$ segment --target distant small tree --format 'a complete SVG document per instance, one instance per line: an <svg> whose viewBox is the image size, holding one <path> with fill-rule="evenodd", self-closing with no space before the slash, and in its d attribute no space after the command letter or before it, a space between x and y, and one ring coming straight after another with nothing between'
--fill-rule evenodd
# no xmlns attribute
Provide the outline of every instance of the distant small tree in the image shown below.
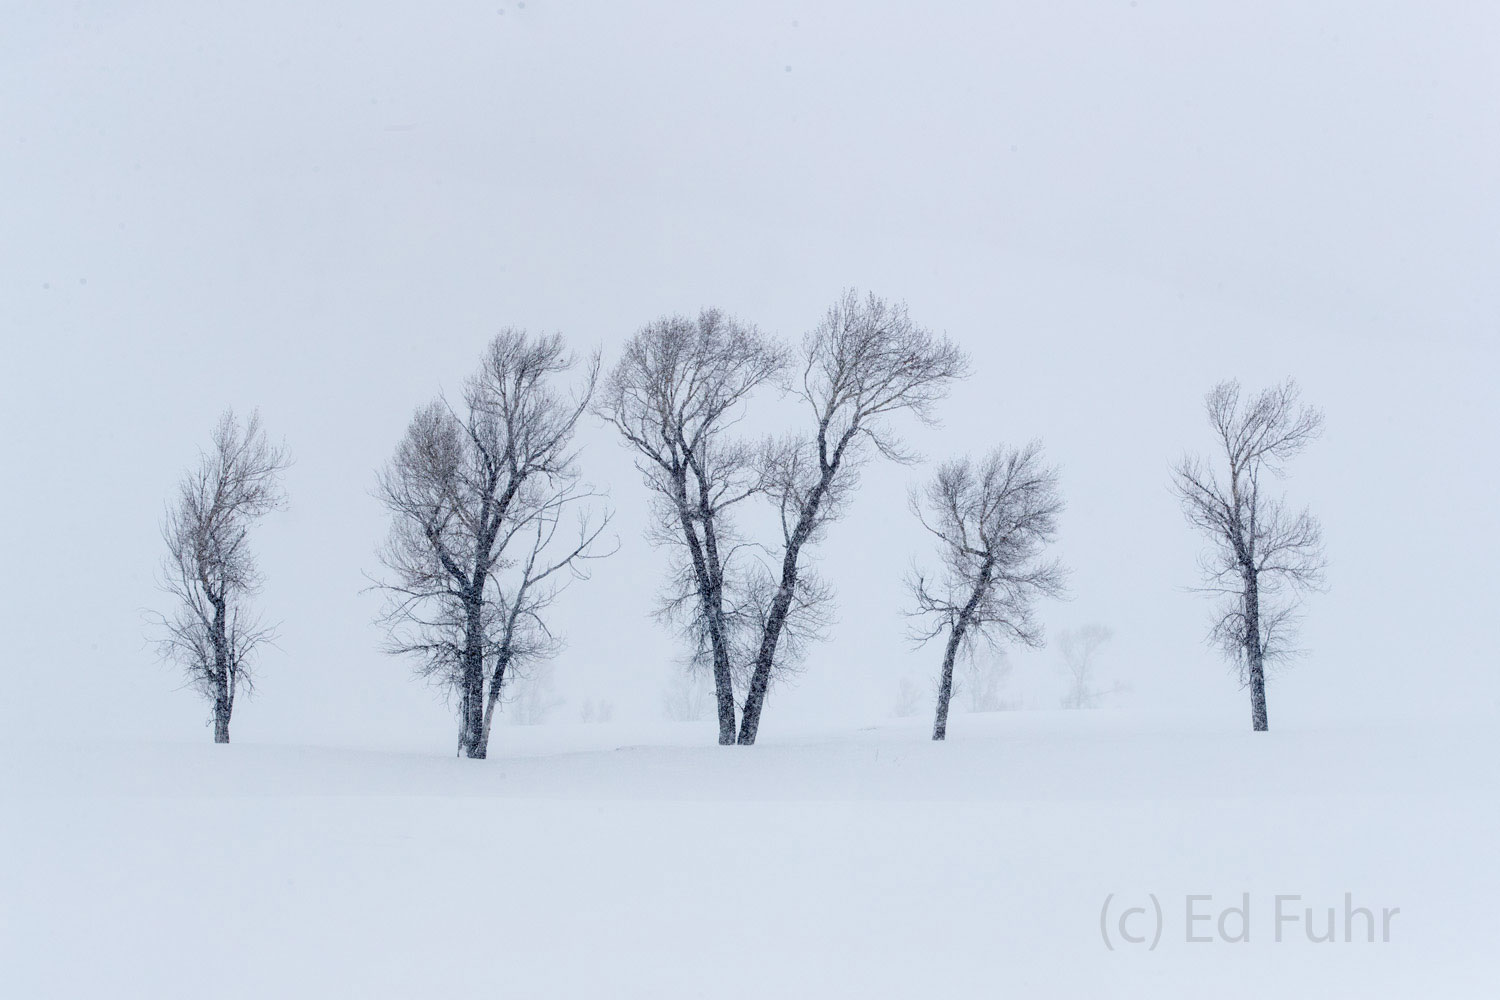
<svg viewBox="0 0 1500 1000"><path fill-rule="evenodd" d="M935 580L918 572L908 582L916 604L913 616L926 623L913 635L920 644L947 634L941 667L933 740L944 740L957 658L982 637L993 646L1007 639L1028 646L1041 645L1043 632L1034 610L1036 599L1061 595L1065 574L1059 562L1042 558L1055 533L1057 517L1063 508L1056 470L1042 465L1040 444L1034 442L1020 449L997 448L977 465L965 458L944 463L922 494L914 493L910 505L924 526L938 541L944 570Z"/></svg>
<svg viewBox="0 0 1500 1000"><path fill-rule="evenodd" d="M247 602L258 592L261 580L249 542L249 528L259 518L286 505L280 477L290 463L284 447L270 445L255 411L242 427L231 410L226 410L216 425L209 451L201 455L197 467L183 478L161 528L168 552L163 565L161 588L177 602L172 614L157 617L163 633L157 644L163 657L182 667L190 684L212 703L215 743L228 743L230 723L237 693L253 689L252 665L257 649L274 639L274 628L262 624Z"/></svg>
<svg viewBox="0 0 1500 1000"><path fill-rule="evenodd" d="M1295 654L1293 639L1302 592L1321 587L1325 565L1320 522L1305 508L1294 510L1270 490L1270 480L1283 477L1285 464L1322 433L1323 414L1301 403L1297 386L1291 379L1243 402L1239 382L1221 382L1204 398L1207 414L1223 464L1221 469L1202 457L1187 455L1175 468L1174 485L1189 523L1208 537L1212 547L1203 560L1204 592L1220 597L1210 636L1239 667L1242 681L1250 690L1252 727L1256 732L1268 730L1265 676L1267 665Z"/></svg>
<svg viewBox="0 0 1500 1000"><path fill-rule="evenodd" d="M596 702L593 698L586 698L581 705L579 711L579 721L586 724L597 723L606 724L612 721L614 708L613 702L607 699L601 699Z"/></svg>
<svg viewBox="0 0 1500 1000"><path fill-rule="evenodd" d="M803 341L800 363L801 377L792 390L812 422L811 433L771 442L764 457L764 490L779 519L780 537L769 549L780 554L752 583L750 603L757 635L738 737L739 744L754 744L772 677L795 662L805 642L820 635L830 594L806 562L807 549L844 510L857 484L859 468L874 454L897 461L912 461L889 423L905 413L932 424L937 403L968 369L968 358L955 344L912 321L904 304L845 291Z"/></svg>
<svg viewBox="0 0 1500 1000"><path fill-rule="evenodd" d="M585 563L606 554L595 549L611 515L591 513L586 502L596 495L581 483L573 443L574 432L592 397L598 358L586 363L582 385L570 397L555 384L578 365L558 335L536 336L508 329L491 340L478 372L466 383L461 411L440 399L418 409L390 464L379 475L377 495L391 514L390 535L380 554L389 576L378 584L389 596L381 617L388 633L387 652L416 657L419 671L456 695L460 722L459 751L472 758L485 758L496 707L509 676L551 657L560 644L544 617L568 579L586 577Z"/></svg>
<svg viewBox="0 0 1500 1000"><path fill-rule="evenodd" d="M919 686L911 677L903 677L899 679L897 697L892 713L899 718L906 718L914 716L919 712L922 699L922 694Z"/></svg>
<svg viewBox="0 0 1500 1000"><path fill-rule="evenodd" d="M965 706L969 712L982 713L1010 710L1018 706L1018 701L1006 698L1004 693L1005 683L1012 670L1012 663L1003 650L995 650L991 656L983 657L976 655L968 657L968 670L954 689L962 694Z"/></svg>
<svg viewBox="0 0 1500 1000"><path fill-rule="evenodd" d="M713 687L709 678L700 670L692 669L673 672L663 692L662 709L666 719L677 722L696 722L708 717L715 704Z"/></svg>
<svg viewBox="0 0 1500 1000"><path fill-rule="evenodd" d="M566 704L566 699L556 694L552 663L548 661L538 661L530 666L523 676L516 676L508 687L503 711L512 725L532 726L545 724L554 711ZM582 721L593 721L592 711L589 718Z"/></svg>
<svg viewBox="0 0 1500 1000"><path fill-rule="evenodd" d="M1063 709L1085 709L1098 707L1104 697L1123 688L1117 684L1105 689L1098 687L1095 680L1096 654L1112 637L1113 632L1104 625L1091 624L1060 631L1057 638L1068 687L1059 703Z"/></svg>

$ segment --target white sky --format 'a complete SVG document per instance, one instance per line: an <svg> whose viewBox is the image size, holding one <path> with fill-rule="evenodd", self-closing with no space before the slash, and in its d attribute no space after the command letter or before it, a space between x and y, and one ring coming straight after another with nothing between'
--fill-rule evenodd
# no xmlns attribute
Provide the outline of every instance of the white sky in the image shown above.
<svg viewBox="0 0 1500 1000"><path fill-rule="evenodd" d="M1289 490L1325 520L1331 589L1308 604L1305 660L1271 682L1272 728L1364 710L1385 714L1495 708L1495 371L1500 320L1500 7L1486 3L1123 2L944 5L862 3L417 3L63 4L10 2L0 35L0 437L9 488L0 492L0 723L7 734L68 736L76 724L111 734L200 739L205 711L146 647L141 610L155 605L161 504L224 406L256 407L292 450L291 509L260 528L267 615L284 620L282 642L261 661L259 695L236 708L235 739L452 745L451 714L396 661L378 654L374 595L359 593L385 527L370 486L417 403L456 387L501 325L562 331L576 347L606 350L656 315L714 304L786 337L798 337L846 284L908 300L914 316L968 346L978 374L952 394L941 431L912 430L909 439L934 458L1042 436L1070 498L1060 548L1074 571L1072 601L1045 610L1051 628L1098 620L1117 631L1104 661L1138 708L1248 724L1247 699L1203 639L1209 609L1191 594L1198 548L1167 489L1170 462L1206 442L1200 396L1215 380L1236 375L1253 387L1292 374L1328 413L1328 433L1296 463ZM882 467L817 554L838 592L839 622L797 686L774 691L763 731L818 717L873 721L889 711L901 675L929 683L940 650L909 651L900 574L927 549L903 505L919 470ZM627 454L600 426L589 427L584 469L613 495L622 550L560 607L562 719L585 697L612 699L618 716L654 717L678 647L646 616L664 561L643 543L644 493ZM1012 682L1030 707L1055 705L1055 652L1018 655Z"/></svg>

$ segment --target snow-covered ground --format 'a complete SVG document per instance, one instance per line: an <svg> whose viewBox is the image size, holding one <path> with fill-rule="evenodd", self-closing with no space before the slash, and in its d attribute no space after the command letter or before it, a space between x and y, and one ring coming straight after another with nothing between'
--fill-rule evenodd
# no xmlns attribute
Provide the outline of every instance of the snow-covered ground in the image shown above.
<svg viewBox="0 0 1500 1000"><path fill-rule="evenodd" d="M1500 973L1494 953L1496 742L1489 720L1439 726L1235 733L1127 714L1079 712L958 716L947 745L931 745L920 722L780 739L749 749L708 747L709 725L505 728L487 763L409 752L235 744L0 745L0 963L7 997L926 996L1491 996ZM1319 933L1333 907L1336 940L1308 942L1306 906ZM1346 893L1355 912L1345 942Z"/></svg>

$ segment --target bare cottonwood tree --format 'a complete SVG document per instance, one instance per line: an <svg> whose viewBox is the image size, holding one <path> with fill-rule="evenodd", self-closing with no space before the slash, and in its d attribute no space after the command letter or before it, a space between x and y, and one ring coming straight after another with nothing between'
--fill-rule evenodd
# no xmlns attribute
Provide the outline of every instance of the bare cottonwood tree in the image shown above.
<svg viewBox="0 0 1500 1000"><path fill-rule="evenodd" d="M714 693L708 678L696 671L675 671L669 679L662 692L662 711L666 719L677 722L696 722L705 719L713 707Z"/></svg>
<svg viewBox="0 0 1500 1000"><path fill-rule="evenodd" d="M596 356L585 363L583 385L570 397L555 385L578 366L559 335L535 336L507 329L490 342L478 372L465 383L461 413L439 400L418 409L392 460L379 476L377 494L393 516L390 534L380 556L391 576L379 584L389 595L381 618L388 631L387 651L419 658L419 671L456 694L460 724L459 751L472 758L485 758L496 705L510 672L552 654L559 645L544 616L568 580L585 576L584 562L600 556L595 547L611 515L593 515L585 502L596 495L581 483L573 443L575 429L591 400L598 368Z"/></svg>
<svg viewBox="0 0 1500 1000"><path fill-rule="evenodd" d="M613 719L614 705L611 700L601 698L597 702L592 698L585 698L579 710L579 721L586 724L609 724Z"/></svg>
<svg viewBox="0 0 1500 1000"><path fill-rule="evenodd" d="M274 638L274 629L262 624L247 602L258 591L261 580L247 539L251 523L286 504L280 476L290 463L284 447L270 444L254 411L242 427L231 410L224 412L214 430L210 450L201 455L197 467L182 479L175 501L168 508L161 531L168 550L163 566L162 587L178 604L173 613L158 620L165 636L158 641L162 655L182 667L191 685L212 702L215 743L228 743L231 717L237 692L253 688L252 663L256 649Z"/></svg>
<svg viewBox="0 0 1500 1000"><path fill-rule="evenodd" d="M1102 625L1090 624L1060 631L1056 636L1068 687L1060 701L1060 706L1065 709L1080 709L1097 708L1106 695L1122 690L1119 683L1107 688L1096 687L1095 676L1096 654L1113 636L1112 630Z"/></svg>
<svg viewBox="0 0 1500 1000"><path fill-rule="evenodd" d="M510 725L535 726L545 724L555 711L565 705L567 700L556 692L554 663L547 661L540 661L529 666L524 676L516 675L511 683L507 684L503 710L504 714Z"/></svg>
<svg viewBox="0 0 1500 1000"><path fill-rule="evenodd" d="M758 388L781 377L787 359L784 349L758 332L716 310L705 310L695 318L675 316L658 320L633 335L603 388L597 409L636 451L636 464L653 496L653 539L673 554L670 580L664 590L662 617L681 624L694 644L697 660L708 660L714 682L720 744L733 744L736 733L735 677L739 622L743 621L732 559L740 544L730 517L733 507L762 488L757 450L729 436L748 396Z"/></svg>
<svg viewBox="0 0 1500 1000"><path fill-rule="evenodd" d="M740 744L754 744L769 685L775 672L793 661L800 643L818 634L828 594L803 561L805 549L842 513L856 484L859 469L872 453L898 461L912 461L890 428L890 418L905 412L931 424L936 403L945 395L953 381L966 375L968 359L954 344L911 321L905 305L847 290L828 311L822 322L803 339L801 381L793 390L813 420L812 434L770 443L765 456L765 488L780 517L780 567L766 569L759 579L755 612L758 637L738 738Z"/></svg>
<svg viewBox="0 0 1500 1000"><path fill-rule="evenodd" d="M893 714L899 718L908 718L917 715L921 708L922 696L920 687L912 678L904 676L899 679L897 696L893 709Z"/></svg>
<svg viewBox="0 0 1500 1000"><path fill-rule="evenodd" d="M1253 730L1268 730L1265 679L1266 665L1295 653L1292 644L1300 593L1321 586L1325 564L1320 523L1307 509L1292 510L1280 495L1270 492L1270 479L1283 477L1285 464L1321 433L1324 418L1319 410L1302 404L1296 383L1290 379L1243 402L1238 381L1221 382L1205 397L1206 411L1224 463L1222 470L1204 458L1189 454L1174 470L1174 485L1189 523L1210 537L1211 549L1203 558L1204 591L1221 597L1210 636L1237 665L1250 692Z"/></svg>
<svg viewBox="0 0 1500 1000"><path fill-rule="evenodd" d="M908 581L916 602L914 614L928 625L914 636L922 643L947 633L940 675L933 740L944 740L952 692L955 661L981 637L994 646L1007 639L1030 647L1042 644L1043 630L1035 615L1035 600L1062 594L1065 574L1059 562L1042 558L1045 548L1052 541L1063 505L1056 470L1042 464L1040 444L1033 442L1021 448L997 448L977 465L965 458L944 463L923 492L912 496L911 508L939 544L944 571L934 581L918 573Z"/></svg>
<svg viewBox="0 0 1500 1000"><path fill-rule="evenodd" d="M969 656L967 668L955 684L955 693L961 694L967 710L973 713L986 713L1011 710L1019 707L1019 699L1008 699L1005 695L1005 686L1014 666L1004 650L997 649L989 656Z"/></svg>

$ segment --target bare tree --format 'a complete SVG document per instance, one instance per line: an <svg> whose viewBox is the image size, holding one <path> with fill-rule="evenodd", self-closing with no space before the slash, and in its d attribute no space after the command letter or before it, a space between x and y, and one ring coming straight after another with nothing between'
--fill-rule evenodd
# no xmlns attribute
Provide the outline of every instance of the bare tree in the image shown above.
<svg viewBox="0 0 1500 1000"><path fill-rule="evenodd" d="M1037 598L1061 596L1065 574L1058 561L1043 559L1043 552L1055 535L1057 518L1063 507L1056 470L1042 464L1040 444L1034 441L1021 449L996 448L977 466L965 458L943 464L922 494L913 494L911 507L928 531L938 539L944 569L936 581L918 573L908 581L917 605L913 615L928 624L914 635L920 643L947 634L940 676L933 740L945 739L956 658L982 637L993 646L1007 639L1030 647L1042 644L1043 632L1034 612Z"/></svg>
<svg viewBox="0 0 1500 1000"><path fill-rule="evenodd" d="M1020 706L1020 699L1007 699L1004 694L1005 684L1013 668L1013 664L1003 650L994 650L992 656L968 656L968 668L962 678L955 681L954 692L962 695L967 710L972 713L985 713L1012 710Z"/></svg>
<svg viewBox="0 0 1500 1000"><path fill-rule="evenodd" d="M611 700L602 698L596 702L593 698L585 698L579 710L579 721L586 724L607 724L613 720L614 706Z"/></svg>
<svg viewBox="0 0 1500 1000"><path fill-rule="evenodd" d="M554 665L549 661L539 661L529 666L524 675L516 675L506 689L503 712L511 725L534 726L545 724L554 712L566 703L566 699L556 693L554 677Z"/></svg>
<svg viewBox="0 0 1500 1000"><path fill-rule="evenodd" d="M904 304L894 304L873 295L863 298L850 289L830 308L822 322L803 339L801 382L794 391L813 419L813 435L786 439L768 445L765 464L767 494L779 513L781 540L779 566L760 575L755 621L758 639L738 737L739 744L754 744L769 685L775 672L794 661L800 645L819 632L829 594L801 562L805 549L842 513L855 487L860 466L873 453L898 461L912 461L890 428L890 418L904 412L934 423L934 409L953 381L967 374L967 356L945 337L939 337L912 321Z"/></svg>
<svg viewBox="0 0 1500 1000"><path fill-rule="evenodd" d="M465 385L461 415L440 400L418 409L392 460L378 478L377 494L393 516L391 530L380 557L392 576L379 584L389 595L381 618L388 631L387 651L418 657L420 673L456 693L460 724L459 751L472 758L485 758L496 705L510 671L552 655L559 646L543 615L569 580L586 576L585 562L602 556L595 547L611 515L590 513L585 502L596 495L581 483L572 443L574 432L591 399L598 368L597 356L586 362L583 383L574 396L562 395L554 384L578 365L558 335L536 336L508 329L491 340L479 370Z"/></svg>
<svg viewBox="0 0 1500 1000"><path fill-rule="evenodd" d="M662 708L664 717L674 722L696 722L706 718L714 702L712 685L702 673L695 671L675 671L664 688L662 696Z"/></svg>
<svg viewBox="0 0 1500 1000"><path fill-rule="evenodd" d="M274 628L263 625L247 604L262 583L248 541L249 527L257 519L286 505L280 476L290 463L284 447L270 445L255 411L242 427L229 409L215 426L210 451L201 455L197 467L181 480L176 499L169 507L161 529L168 553L163 565L162 588L177 601L172 615L158 617L164 635L158 642L160 653L183 668L191 685L213 703L214 742L229 743L229 724L238 691L253 689L252 662L257 649L274 638Z"/></svg>
<svg viewBox="0 0 1500 1000"><path fill-rule="evenodd" d="M754 329L712 309L692 318L673 316L651 323L632 337L604 386L598 408L637 453L636 464L653 496L653 540L673 554L670 578L664 592L662 616L683 626L700 660L707 660L714 680L720 744L732 744L735 739L735 678L739 622L743 620L733 558L740 545L730 515L733 507L762 488L756 450L729 436L751 392L782 377L786 351Z"/></svg>
<svg viewBox="0 0 1500 1000"><path fill-rule="evenodd" d="M1174 485L1189 523L1210 537L1211 548L1202 561L1205 583L1200 589L1221 598L1210 636L1239 667L1242 681L1250 689L1253 730L1268 730L1265 684L1266 665L1295 654L1292 644L1301 592L1321 586L1325 565L1320 524L1307 509L1292 510L1281 496L1269 492L1269 479L1283 477L1285 464L1321 433L1324 415L1317 409L1301 404L1298 386L1290 379L1244 403L1238 381L1221 382L1205 398L1207 414L1225 464L1221 471L1204 458L1188 454L1174 470Z"/></svg>
<svg viewBox="0 0 1500 1000"><path fill-rule="evenodd" d="M912 678L904 676L899 679L897 696L892 713L899 718L907 718L917 715L920 710L922 696L919 686Z"/></svg>
<svg viewBox="0 0 1500 1000"><path fill-rule="evenodd" d="M1110 629L1102 625L1091 624L1072 629L1064 629L1058 633L1058 645L1066 674L1068 687L1060 702L1063 709L1078 709L1097 708L1104 696L1124 689L1118 683L1106 689L1097 687L1094 676L1097 652L1114 636Z"/></svg>

